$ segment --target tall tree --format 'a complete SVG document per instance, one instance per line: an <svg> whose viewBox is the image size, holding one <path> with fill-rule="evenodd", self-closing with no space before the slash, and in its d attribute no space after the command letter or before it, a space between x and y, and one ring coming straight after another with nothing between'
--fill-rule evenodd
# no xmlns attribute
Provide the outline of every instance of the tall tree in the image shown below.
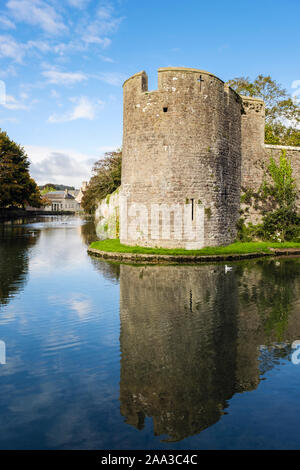
<svg viewBox="0 0 300 470"><path fill-rule="evenodd" d="M9 138L7 134L0 129L0 207L5 208L14 206L24 208L27 203L35 207L39 207L42 205L42 201L40 193L36 183L30 176L29 171L30 163L24 149Z"/></svg>
<svg viewBox="0 0 300 470"><path fill-rule="evenodd" d="M103 158L97 161L94 166L93 171L94 174L90 180L87 189L84 194L82 204L83 209L87 212L94 212L99 201L117 189L121 183L121 175L122 151L120 149L110 152L106 152Z"/></svg>
<svg viewBox="0 0 300 470"><path fill-rule="evenodd" d="M266 143L296 146L300 146L300 106L298 102L292 98L284 88L269 76L259 75L253 82L247 77L239 77L231 80L227 83L240 94L242 95L262 98L265 102L266 108L266 120L265 139Z"/></svg>

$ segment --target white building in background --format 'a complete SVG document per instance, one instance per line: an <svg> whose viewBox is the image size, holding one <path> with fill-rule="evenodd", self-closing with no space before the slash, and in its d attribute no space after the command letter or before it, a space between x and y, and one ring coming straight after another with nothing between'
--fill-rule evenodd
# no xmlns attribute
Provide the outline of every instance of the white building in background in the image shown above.
<svg viewBox="0 0 300 470"><path fill-rule="evenodd" d="M84 182L80 190L72 190L56 191L52 191L44 195L49 201L49 205L44 207L44 211L62 212L77 212L81 210L81 203L84 192L87 188L87 184L88 183Z"/></svg>
<svg viewBox="0 0 300 470"><path fill-rule="evenodd" d="M83 182L81 187L76 197L76 201L80 204L81 204L84 193L86 191L87 187L87 182Z"/></svg>

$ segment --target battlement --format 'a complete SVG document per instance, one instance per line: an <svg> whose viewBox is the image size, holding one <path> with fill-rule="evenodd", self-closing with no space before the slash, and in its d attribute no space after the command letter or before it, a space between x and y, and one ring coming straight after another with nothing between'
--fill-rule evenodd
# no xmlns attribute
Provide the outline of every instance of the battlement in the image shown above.
<svg viewBox="0 0 300 470"><path fill-rule="evenodd" d="M264 100L260 98L256 97L248 96L244 95L240 95L244 102L245 101L250 101L255 102L255 101L264 103Z"/></svg>
<svg viewBox="0 0 300 470"><path fill-rule="evenodd" d="M137 73L128 78L123 84L123 87L133 80L140 81L141 86L141 90L139 91L148 91L148 76L146 72L145 71L141 71Z"/></svg>
<svg viewBox="0 0 300 470"><path fill-rule="evenodd" d="M240 95L242 100L245 113L246 115L250 110L250 112L254 112L260 114L264 119L265 115L265 104L263 99L255 97Z"/></svg>
<svg viewBox="0 0 300 470"><path fill-rule="evenodd" d="M194 68L176 67L162 67L158 69L158 74L168 72L178 72L188 74L192 73L193 74L198 74L207 75L215 78L219 80L223 83L224 83L222 80L215 75L209 72L199 69Z"/></svg>
<svg viewBox="0 0 300 470"><path fill-rule="evenodd" d="M148 74L144 71L139 72L128 78L123 84L124 94L127 90L133 92L141 93L176 92L185 91L188 86L191 91L206 93L210 91L211 83L215 81L218 92L230 94L231 93L235 95L237 100L242 103L240 96L229 86L222 80L215 75L207 71L195 68L175 67L164 67L158 69L158 89L149 91L148 86Z"/></svg>

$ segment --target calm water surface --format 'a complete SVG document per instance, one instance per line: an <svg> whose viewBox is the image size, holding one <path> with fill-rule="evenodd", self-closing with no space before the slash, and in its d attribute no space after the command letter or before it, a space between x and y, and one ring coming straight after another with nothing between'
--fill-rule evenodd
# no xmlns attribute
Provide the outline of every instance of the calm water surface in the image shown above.
<svg viewBox="0 0 300 470"><path fill-rule="evenodd" d="M247 449L300 448L300 365L293 365L291 343L300 338L300 259L259 260L231 264L232 270L226 272L223 264L192 266L136 266L112 264L89 256L86 251L88 245L95 237L93 225L78 218L45 217L34 220L8 222L0 224L0 340L5 341L7 349L7 363L0 366L0 449L9 449Z"/></svg>

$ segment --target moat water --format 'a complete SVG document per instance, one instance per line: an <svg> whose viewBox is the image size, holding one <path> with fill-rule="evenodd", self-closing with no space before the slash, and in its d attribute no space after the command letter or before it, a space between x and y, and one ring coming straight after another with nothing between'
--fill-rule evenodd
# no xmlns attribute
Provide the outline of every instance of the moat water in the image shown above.
<svg viewBox="0 0 300 470"><path fill-rule="evenodd" d="M87 255L87 245L96 238L93 223L71 217L45 217L37 219L10 221L0 224L0 340L6 343L6 364L0 364L0 449L300 449L300 366L297 355L291 344L300 338L300 259L255 260L232 263L225 269L224 263L193 266L132 266L105 262Z"/></svg>

